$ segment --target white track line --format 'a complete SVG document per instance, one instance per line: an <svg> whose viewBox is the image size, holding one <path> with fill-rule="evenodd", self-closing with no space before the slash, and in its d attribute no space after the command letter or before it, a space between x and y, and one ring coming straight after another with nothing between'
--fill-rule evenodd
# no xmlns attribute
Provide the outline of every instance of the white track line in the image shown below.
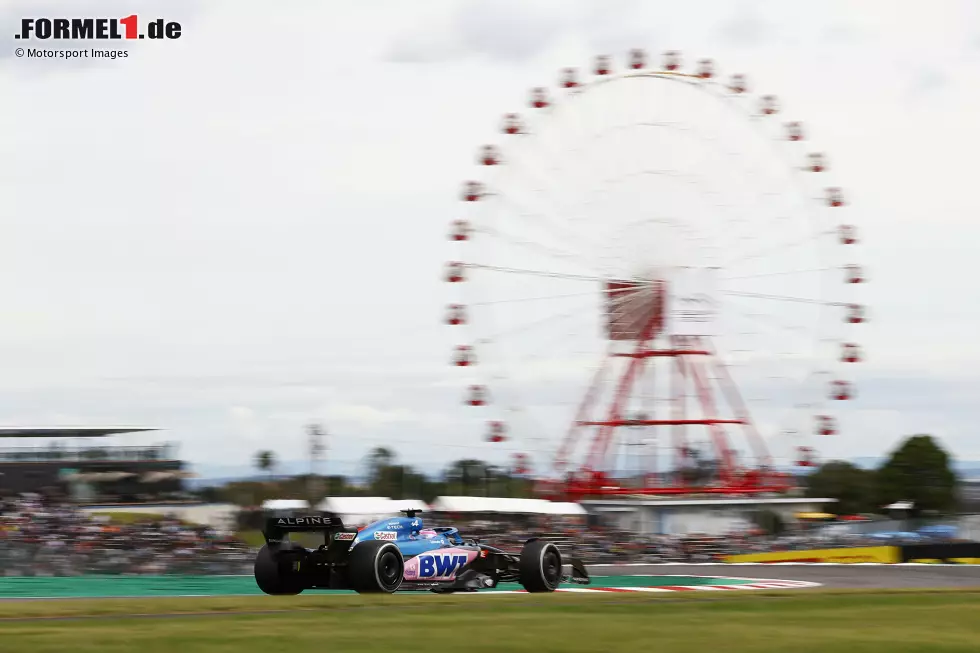
<svg viewBox="0 0 980 653"><path fill-rule="evenodd" d="M727 585L697 585L654 587L620 587L598 588L560 588L556 591L560 593L587 593L592 594L631 593L635 592L642 593L703 591L760 590L777 590L810 588L823 586L822 584L808 581L763 579L725 577L729 580L754 581L756 582ZM498 591L485 592L491 594L530 594L523 590L502 590ZM482 592L472 592L467 594L479 594Z"/></svg>
<svg viewBox="0 0 980 653"><path fill-rule="evenodd" d="M668 562L666 563L631 563L621 564L609 563L586 565L587 569L600 568L614 568L647 567L651 568L672 566L699 567L769 566L836 567L849 567L862 566L885 567L970 567L975 565L948 563L847 563L825 562L816 563L810 562L750 562L728 563L719 562L697 563L686 563Z"/></svg>
<svg viewBox="0 0 980 653"><path fill-rule="evenodd" d="M660 587L625 587L591 588L565 587L555 591L559 593L611 594L616 593L648 593L702 591L763 590L796 589L819 587L820 583L805 581L723 577L716 577L729 580L752 581L758 582L727 585L687 585ZM162 598L229 598L263 596L256 594L223 594L219 595L201 594L185 594L181 595L159 595L96 597L67 597L31 596L3 597L0 601L80 599L139 599ZM454 595L521 594L530 595L524 590L491 590L485 591L455 593ZM417 593L415 592L400 592L401 596ZM332 596L357 596L352 593ZM687 578L692 576L677 576Z"/></svg>

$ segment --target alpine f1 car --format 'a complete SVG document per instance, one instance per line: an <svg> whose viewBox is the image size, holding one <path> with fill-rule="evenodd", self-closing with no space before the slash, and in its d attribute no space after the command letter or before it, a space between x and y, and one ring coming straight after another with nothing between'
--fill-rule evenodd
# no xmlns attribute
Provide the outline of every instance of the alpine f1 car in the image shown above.
<svg viewBox="0 0 980 653"><path fill-rule="evenodd" d="M590 578L583 564L577 559L565 560L555 543L537 538L526 540L520 553L511 553L462 538L455 527L425 528L417 510L406 510L406 516L381 520L363 529L347 528L337 516L270 517L263 532L266 542L255 559L254 574L258 587L269 595L296 595L308 589L343 589L366 593L393 593L400 590L425 590L442 593L493 588L503 582L518 582L527 592L554 592L563 581L589 585ZM289 532L324 532L324 543L314 550L289 541ZM570 565L571 575L564 574L565 564Z"/></svg>

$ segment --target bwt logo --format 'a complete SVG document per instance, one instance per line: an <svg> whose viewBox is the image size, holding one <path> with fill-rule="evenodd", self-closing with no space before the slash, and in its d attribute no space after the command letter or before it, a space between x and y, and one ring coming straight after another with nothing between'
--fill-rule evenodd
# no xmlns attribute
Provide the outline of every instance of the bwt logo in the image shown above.
<svg viewBox="0 0 980 653"><path fill-rule="evenodd" d="M20 32L14 35L14 39L94 40L133 39L178 39L183 31L180 23L159 18L147 23L145 33L140 31L138 15L132 15L124 18L102 18L98 19L88 18L22 18Z"/></svg>
<svg viewBox="0 0 980 653"><path fill-rule="evenodd" d="M439 578L451 576L461 569L467 562L467 555L441 555L439 556L426 556L420 558L419 573L419 578Z"/></svg>

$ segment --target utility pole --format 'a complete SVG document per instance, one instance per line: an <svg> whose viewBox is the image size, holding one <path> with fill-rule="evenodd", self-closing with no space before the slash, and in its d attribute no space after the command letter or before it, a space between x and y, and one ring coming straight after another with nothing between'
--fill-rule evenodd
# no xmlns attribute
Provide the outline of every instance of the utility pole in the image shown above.
<svg viewBox="0 0 980 653"><path fill-rule="evenodd" d="M308 441L308 450L310 466L307 486L310 504L314 505L321 499L324 491L322 480L318 475L318 463L325 458L327 432L320 423L312 423L306 426Z"/></svg>

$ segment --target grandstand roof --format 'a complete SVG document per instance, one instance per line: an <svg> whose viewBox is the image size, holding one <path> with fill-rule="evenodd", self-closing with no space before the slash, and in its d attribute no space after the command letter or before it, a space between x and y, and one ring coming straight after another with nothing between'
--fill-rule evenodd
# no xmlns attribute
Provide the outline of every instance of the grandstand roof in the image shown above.
<svg viewBox="0 0 980 653"><path fill-rule="evenodd" d="M360 516L373 515L385 516L390 515L397 516L401 510L412 509L423 511L428 511L429 507L420 500L394 500L388 497L340 496L342 497L326 497L317 506L317 510L332 512L341 515L356 515Z"/></svg>
<svg viewBox="0 0 980 653"><path fill-rule="evenodd" d="M309 502L305 500L275 499L273 500L265 500L261 506L263 510L272 511L307 510L311 507Z"/></svg>
<svg viewBox="0 0 980 653"><path fill-rule="evenodd" d="M583 499L581 504L598 507L614 507L618 509L630 509L637 506L671 507L676 506L691 507L776 505L780 504L799 505L824 504L839 502L834 498L782 497L758 497L731 499L707 498L682 499L684 500L654 498L642 495L635 495L631 497L595 499Z"/></svg>
<svg viewBox="0 0 980 653"><path fill-rule="evenodd" d="M0 426L0 438L69 438L92 437L105 437L111 435L160 430L152 427L100 427L86 426L64 427L18 427Z"/></svg>
<svg viewBox="0 0 980 653"><path fill-rule="evenodd" d="M581 515L586 513L585 509L580 504L564 502L552 502L541 499L485 497L471 496L441 496L436 498L432 505L432 510L437 512L480 513L542 514L559 515Z"/></svg>

